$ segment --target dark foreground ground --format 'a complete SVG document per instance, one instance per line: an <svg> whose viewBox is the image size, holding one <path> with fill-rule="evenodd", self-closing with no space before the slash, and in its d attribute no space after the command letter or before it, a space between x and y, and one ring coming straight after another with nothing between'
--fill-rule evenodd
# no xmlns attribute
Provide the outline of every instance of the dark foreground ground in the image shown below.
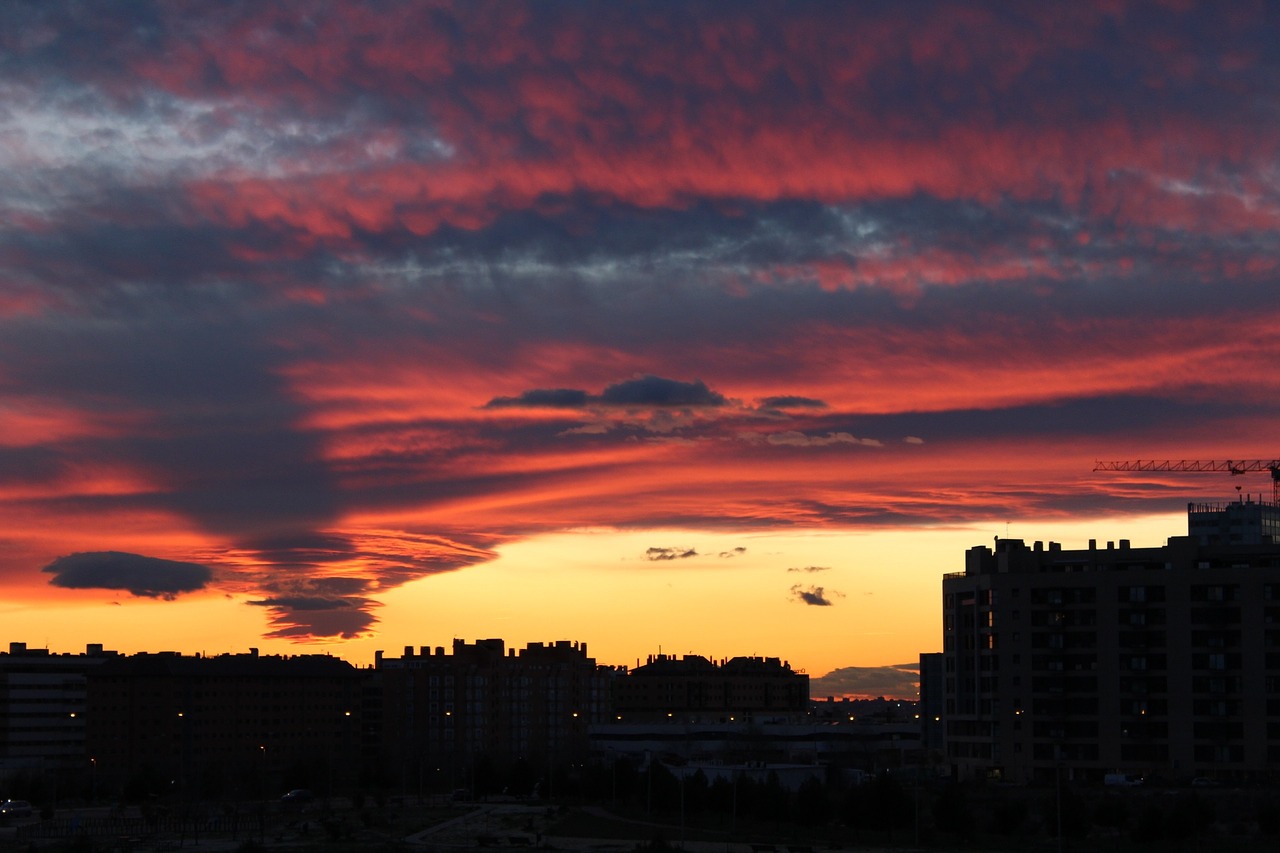
<svg viewBox="0 0 1280 853"><path fill-rule="evenodd" d="M894 830L859 830L832 820L816 827L769 821L750 815L655 815L603 806L515 801L469 803L407 799L357 805L345 800L294 808L247 806L238 808L190 809L184 814L145 812L136 808L61 809L56 815L0 828L0 851L227 851L290 850L298 853L372 851L541 850L580 851L590 853L685 850L695 853L827 853L831 851L1041 851L1045 853L1194 853L1271 853L1280 848L1280 837L1266 833L1267 797L1238 792L1216 791L1189 796L1168 792L1098 792L1089 801L1089 820L1063 809L1063 839L1034 812L1044 804L1044 792L987 790L969 797L946 831L939 828L936 809L923 809ZM1262 826L1253 816L1262 803Z"/></svg>

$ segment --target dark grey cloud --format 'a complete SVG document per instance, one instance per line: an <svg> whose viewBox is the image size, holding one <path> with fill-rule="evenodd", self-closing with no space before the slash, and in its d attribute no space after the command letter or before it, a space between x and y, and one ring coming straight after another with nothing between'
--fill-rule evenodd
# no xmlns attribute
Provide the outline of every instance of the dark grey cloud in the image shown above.
<svg viewBox="0 0 1280 853"><path fill-rule="evenodd" d="M696 550L692 548L650 547L645 551L645 559L651 561L668 561L691 558L698 555Z"/></svg>
<svg viewBox="0 0 1280 853"><path fill-rule="evenodd" d="M608 385L598 397L577 389L538 389L528 390L515 397L496 397L485 403L485 408L520 407L582 408L591 405L610 407L688 407L722 407L728 402L724 396L712 390L701 380L689 382L648 375Z"/></svg>
<svg viewBox="0 0 1280 853"><path fill-rule="evenodd" d="M727 405L727 401L723 395L713 391L702 381L686 382L649 375L621 382L608 386L601 395L600 402L606 405L633 406L716 407Z"/></svg>
<svg viewBox="0 0 1280 853"><path fill-rule="evenodd" d="M721 558L731 558L742 555L747 551L746 547L738 546L730 550L720 552L718 556Z"/></svg>
<svg viewBox="0 0 1280 853"><path fill-rule="evenodd" d="M765 408L783 409L787 408L818 409L827 408L827 404L823 400L799 396L773 396L760 399L760 405Z"/></svg>
<svg viewBox="0 0 1280 853"><path fill-rule="evenodd" d="M799 567L789 567L786 572L793 573L797 572L814 573L828 571L832 568L830 567L809 565L811 566Z"/></svg>
<svg viewBox="0 0 1280 853"><path fill-rule="evenodd" d="M259 600L252 600L245 603L255 606L277 608L283 611L317 611L340 610L358 607L361 603L343 598L335 598L292 596L288 597L276 597Z"/></svg>
<svg viewBox="0 0 1280 853"><path fill-rule="evenodd" d="M264 597L247 601L249 605L266 609L270 615L269 637L303 640L310 638L355 638L373 629L378 620L374 612L379 605L367 595L376 585L373 579L361 577L337 577L313 576L300 571L283 574L273 574L261 579L257 587L269 594Z"/></svg>
<svg viewBox="0 0 1280 853"><path fill-rule="evenodd" d="M932 444L1002 436L1036 437L1040 438L1088 436L1104 445L1114 437L1160 429L1163 424L1174 423L1190 426L1204 423L1228 421L1241 410L1239 403L1226 399L1176 399L1162 394L1110 394L1073 398L1049 403L1000 406L982 409L960 407L933 412L912 412L888 414L819 415L805 421L811 431L823 430L836 433L857 426L861 432L887 436L902 436L910 444L924 443L920 437ZM1250 410L1255 410L1260 402L1250 401Z"/></svg>
<svg viewBox="0 0 1280 853"><path fill-rule="evenodd" d="M518 407L582 408L591 400L585 391L573 389L536 389L524 392L516 397L497 397L485 404L485 408Z"/></svg>
<svg viewBox="0 0 1280 853"><path fill-rule="evenodd" d="M94 589L125 590L135 596L172 600L182 593L203 589L212 579L213 573L207 566L115 551L81 552L57 558L41 570L55 576L49 581L52 586L75 589Z"/></svg>
<svg viewBox="0 0 1280 853"><path fill-rule="evenodd" d="M810 692L815 698L848 696L853 697L881 697L903 699L918 699L919 683L918 663L878 667L860 667L854 666L838 668L820 677L810 677Z"/></svg>
<svg viewBox="0 0 1280 853"><path fill-rule="evenodd" d="M796 600L809 606L829 606L833 604L826 589L821 586L810 586L806 588L801 585L793 585L791 589L791 595ZM832 591L829 595L840 596L838 592Z"/></svg>
<svg viewBox="0 0 1280 853"><path fill-rule="evenodd" d="M271 614L270 628L264 635L270 638L303 641L325 638L355 639L374 629L379 621L370 610L346 607L297 609L273 606L268 608Z"/></svg>
<svg viewBox="0 0 1280 853"><path fill-rule="evenodd" d="M236 541L313 530L328 523L337 512L338 496L316 435L296 427L304 411L288 394L277 372L283 358L262 318L242 317L244 309L210 294L149 294L98 306L98 316L63 316L57 324L26 317L7 324L0 353L7 366L0 388L13 394L35 388L103 423L132 422L137 427L127 431L108 429L48 445L49 461L92 459L142 472L154 488L149 497L159 509L177 510L204 529Z"/></svg>
<svg viewBox="0 0 1280 853"><path fill-rule="evenodd" d="M255 558L279 565L289 560L311 566L342 561L358 555L358 546L350 536L327 532L291 531L287 535L243 540L240 546L255 553Z"/></svg>

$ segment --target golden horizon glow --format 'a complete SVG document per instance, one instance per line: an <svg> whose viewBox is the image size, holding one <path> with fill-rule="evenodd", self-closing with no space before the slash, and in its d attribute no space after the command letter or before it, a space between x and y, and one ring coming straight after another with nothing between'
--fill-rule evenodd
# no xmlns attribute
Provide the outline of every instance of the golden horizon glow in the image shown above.
<svg viewBox="0 0 1280 853"><path fill-rule="evenodd" d="M502 545L493 561L413 581L376 595L380 623L370 635L351 640L295 642L266 638L250 643L266 654L330 653L359 666L371 665L376 649L396 658L405 646L450 647L453 639L501 638L511 647L562 640L587 643L590 655L603 664L633 666L653 653L698 654L714 659L744 655L778 657L816 678L844 666L878 667L916 664L920 653L941 649L941 577L964 568L964 550L1000 537L1060 542L1067 549L1086 547L1087 540L1131 540L1135 547L1157 546L1186 531L1183 515L1159 515L1111 521L1051 522L1015 521L909 531L809 531L733 533L675 529L643 531L604 529L565 531ZM120 651L238 652L247 649L243 637L262 630L266 613L247 604L248 598L201 593L169 601L132 599L123 592L104 605L101 591L58 591L57 601L45 599L38 611L13 606L2 611L11 639L37 643L53 639L53 651L75 651L94 641ZM804 605L791 591L793 587L823 587L829 606ZM660 560L645 559L648 548L698 551L697 556Z"/></svg>

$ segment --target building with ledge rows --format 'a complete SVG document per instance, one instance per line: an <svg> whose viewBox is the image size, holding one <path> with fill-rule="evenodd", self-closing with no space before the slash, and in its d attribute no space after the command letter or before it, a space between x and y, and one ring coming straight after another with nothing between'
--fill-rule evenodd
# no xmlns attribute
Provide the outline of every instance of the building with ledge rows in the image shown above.
<svg viewBox="0 0 1280 853"><path fill-rule="evenodd" d="M1189 536L1172 537L1161 547L1133 547L1127 539L1077 550L1010 539L968 549L964 571L943 578L945 735L947 756L957 777L1019 781L1050 780L1059 772L1070 778L1101 781L1106 774L1119 773L1174 779L1204 776L1235 782L1280 779L1280 547L1274 533L1280 510L1275 504L1241 500L1233 504L1189 506Z"/></svg>

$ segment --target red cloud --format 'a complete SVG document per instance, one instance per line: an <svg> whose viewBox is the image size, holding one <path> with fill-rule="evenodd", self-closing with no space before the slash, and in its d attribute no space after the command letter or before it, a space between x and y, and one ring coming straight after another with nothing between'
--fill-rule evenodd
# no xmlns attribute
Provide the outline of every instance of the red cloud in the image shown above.
<svg viewBox="0 0 1280 853"><path fill-rule="evenodd" d="M83 86L101 99L32 88L30 101L102 104L104 137L171 124L182 143L174 165L130 168L128 145L103 162L24 150L0 208L0 353L4 357L0 500L23 559L68 538L79 551L126 550L216 566L221 587L261 597L277 636L351 636L372 629L375 590L488 559L502 540L579 525L753 527L925 524L1012 514L1065 517L1082 507L1147 508L1178 492L1171 482L1095 481L1086 468L1096 455L1186 455L1244 435L1272 435L1278 319L1266 295L1276 270L1277 152L1264 34L1237 8L1197 18L1179 4L1029 4L1015 16L974 4L881 5L477 3L348 4L306 10L279 4L220 4L198 13L162 5L153 42L117 41L109 69L68 48L50 79ZM794 208L870 223L812 235ZM62 211L23 183L29 166L75 201ZM245 136L248 142L206 159L201 143ZM340 590L307 586L314 577L353 582ZM820 401L826 405L765 406L762 400ZM1061 426L1064 411L1089 429Z"/></svg>
<svg viewBox="0 0 1280 853"><path fill-rule="evenodd" d="M236 227L262 223L331 245L348 243L356 232L402 229L421 236L445 226L479 229L506 212L536 209L552 197L585 194L641 207L683 207L695 199L815 199L833 204L926 194L945 199L1057 199L1086 212L1136 224L1221 230L1275 228L1278 212L1268 192L1231 176L1275 160L1280 133L1246 115L1195 113L1163 89L1197 80L1210 87L1239 85L1226 72L1165 60L1195 53L1164 28L1119 8L1029 9L1016 19L991 10L940 3L925 15L873 14L856 6L789 9L781 18L756 8L720 7L708 14L655 11L619 21L627 12L503 5L503 15L469 7L370 9L345 3L309 20L307 38L277 8L194 31L160 63L140 62L141 73L184 94L217 96L226 89L262 102L323 110L361 90L393 95L416 109L360 138L321 143L281 174L228 173L190 186L195 211ZM1158 58L1162 78L1138 85L1135 104L1109 100L1106 80L1061 84L1092 51L1101 50L1121 68ZM383 161L374 151L400 152L422 135L438 137L442 152L433 159ZM1108 26L1125 28L1125 41L1095 46ZM1158 117L1143 114L1143 100L1163 99ZM1243 69L1256 59L1241 47L1232 62ZM1222 21L1225 30L1246 33L1245 24ZM196 80L213 81L205 92L191 91Z"/></svg>

